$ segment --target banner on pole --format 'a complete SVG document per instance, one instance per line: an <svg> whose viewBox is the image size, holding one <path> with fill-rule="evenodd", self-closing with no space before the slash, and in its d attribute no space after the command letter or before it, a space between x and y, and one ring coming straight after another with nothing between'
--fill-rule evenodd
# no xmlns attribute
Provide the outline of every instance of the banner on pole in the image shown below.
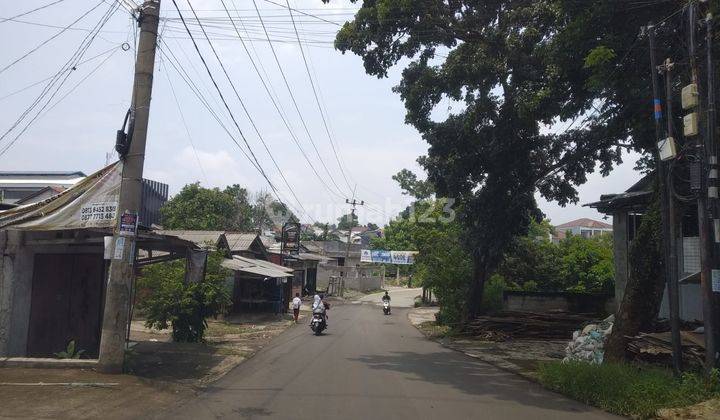
<svg viewBox="0 0 720 420"><path fill-rule="evenodd" d="M409 265L414 264L415 255L418 251L398 251L376 250L365 250L361 250L361 262L397 264L404 265Z"/></svg>

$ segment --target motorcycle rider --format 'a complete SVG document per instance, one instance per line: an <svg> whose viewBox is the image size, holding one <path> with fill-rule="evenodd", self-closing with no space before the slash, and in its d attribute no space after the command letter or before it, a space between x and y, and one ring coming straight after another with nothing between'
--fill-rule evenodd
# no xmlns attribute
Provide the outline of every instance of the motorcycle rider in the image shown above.
<svg viewBox="0 0 720 420"><path fill-rule="evenodd" d="M384 308L383 310L386 315L390 314L390 301L391 299L388 293L388 291L385 291L385 294L382 298L383 303L387 303L387 308Z"/></svg>
<svg viewBox="0 0 720 420"><path fill-rule="evenodd" d="M314 313L319 313L323 316L326 327L328 324L327 322L328 318L327 313L327 309L329 309L329 304L324 301L324 294L316 294L314 297L314 301L312 307Z"/></svg>

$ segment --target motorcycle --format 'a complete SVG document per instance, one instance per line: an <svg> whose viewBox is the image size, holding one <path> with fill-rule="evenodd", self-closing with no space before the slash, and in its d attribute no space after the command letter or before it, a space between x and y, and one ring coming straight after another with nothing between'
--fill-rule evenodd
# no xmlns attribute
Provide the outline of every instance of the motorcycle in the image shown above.
<svg viewBox="0 0 720 420"><path fill-rule="evenodd" d="M317 335L321 335L323 330L327 329L327 325L324 314L324 311L319 311L317 310L313 312L313 317L310 324L311 330Z"/></svg>
<svg viewBox="0 0 720 420"><path fill-rule="evenodd" d="M390 303L388 300L384 300L383 303L383 311L384 315L388 315L391 313L390 308Z"/></svg>

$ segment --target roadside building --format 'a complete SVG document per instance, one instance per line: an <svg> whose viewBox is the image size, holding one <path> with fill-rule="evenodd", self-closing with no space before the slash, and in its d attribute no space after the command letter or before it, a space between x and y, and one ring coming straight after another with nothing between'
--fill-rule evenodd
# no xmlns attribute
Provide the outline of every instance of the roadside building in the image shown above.
<svg viewBox="0 0 720 420"><path fill-rule="evenodd" d="M271 262L258 259L235 255L223 261L222 266L234 272L232 292L232 312L236 313L247 312L265 312L282 313L286 312L291 298L288 289L289 283L288 279L293 277L293 270Z"/></svg>
<svg viewBox="0 0 720 420"><path fill-rule="evenodd" d="M621 302L632 267L630 256L630 250L653 194L652 186L655 175L651 174L642 178L623 193L601 195L600 200L586 205L613 217L613 247L615 275L615 304ZM703 319L699 284L700 258L700 248L696 207L692 205L679 207L681 222L679 227L677 253L680 303L679 310L681 319L690 321ZM669 313L666 290L660 310L660 317L667 317Z"/></svg>
<svg viewBox="0 0 720 420"><path fill-rule="evenodd" d="M82 171L2 171L0 174L0 202L14 204L36 194L40 193L40 198L34 201L25 201L25 204L40 201L67 189L84 179L86 176ZM53 195L52 191L56 191Z"/></svg>
<svg viewBox="0 0 720 420"><path fill-rule="evenodd" d="M85 174L80 171L50 172L34 171L6 171L0 173L0 203L7 204L23 205L41 202L59 194L86 178ZM139 215L140 225L150 227L154 224L160 224L161 218L159 211L160 207L167 201L169 188L167 184L143 178L141 196L142 208Z"/></svg>
<svg viewBox="0 0 720 420"><path fill-rule="evenodd" d="M367 247L359 243L350 245L349 254L347 250L347 243L336 241L302 241L302 245L327 259L318 263L317 280L317 289L331 292L336 292L341 286L348 289L367 291L380 289L384 281L383 268L374 264L361 263L361 250Z"/></svg>
<svg viewBox="0 0 720 420"><path fill-rule="evenodd" d="M569 222L554 226L554 233L551 239L553 243L557 243L563 239L570 235L579 236L587 238L604 234L612 234L613 230L613 226L607 223L587 218L581 218Z"/></svg>
<svg viewBox="0 0 720 420"><path fill-rule="evenodd" d="M98 358L108 269L111 259L130 258L137 268L157 262L185 258L195 247L193 243L174 236L149 231L141 226L137 232L136 254L124 255L115 252L111 238L115 223L121 164L113 164L79 181L62 192L37 203L17 207L0 212L0 357L54 357L54 353L64 350L70 340L75 341L77 348L85 351L84 357Z"/></svg>

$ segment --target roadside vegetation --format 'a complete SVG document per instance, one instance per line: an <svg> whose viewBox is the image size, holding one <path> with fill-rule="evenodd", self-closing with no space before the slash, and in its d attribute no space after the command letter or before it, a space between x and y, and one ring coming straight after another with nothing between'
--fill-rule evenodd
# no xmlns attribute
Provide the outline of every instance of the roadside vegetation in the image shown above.
<svg viewBox="0 0 720 420"><path fill-rule="evenodd" d="M713 398L720 398L720 377L716 371L707 379L693 372L686 372L679 378L675 378L669 370L661 368L621 363L605 363L601 365L593 365L575 362L571 363L552 362L540 365L538 372L539 381L546 387L585 403L619 415L646 419L656 417L660 409L665 408L686 407Z"/></svg>
<svg viewBox="0 0 720 420"><path fill-rule="evenodd" d="M144 268L142 276L138 278L138 308L145 317L147 327L161 330L171 328L174 342L202 342L208 325L207 318L214 318L226 311L231 302L229 289L225 283L230 271L220 266L224 255L220 252L215 252L208 256L207 266L204 282L186 282L184 261L175 261L156 264Z"/></svg>
<svg viewBox="0 0 720 420"><path fill-rule="evenodd" d="M547 219L540 223L532 222L529 233L515 239L503 258L503 262L486 283L481 305L483 313L492 313L502 309L502 295L504 290L549 291L563 291L583 293L610 293L614 288L614 271L611 235L604 235L588 238L570 235L556 244L551 241L552 227ZM456 324L462 321L467 307L472 273L472 259L462 242L462 226L454 221L446 222L447 209L441 200L424 199L416 202L385 227L385 237L372 240L371 247L378 249L406 249L419 251L415 262L413 284L432 289L441 307L438 322Z"/></svg>

